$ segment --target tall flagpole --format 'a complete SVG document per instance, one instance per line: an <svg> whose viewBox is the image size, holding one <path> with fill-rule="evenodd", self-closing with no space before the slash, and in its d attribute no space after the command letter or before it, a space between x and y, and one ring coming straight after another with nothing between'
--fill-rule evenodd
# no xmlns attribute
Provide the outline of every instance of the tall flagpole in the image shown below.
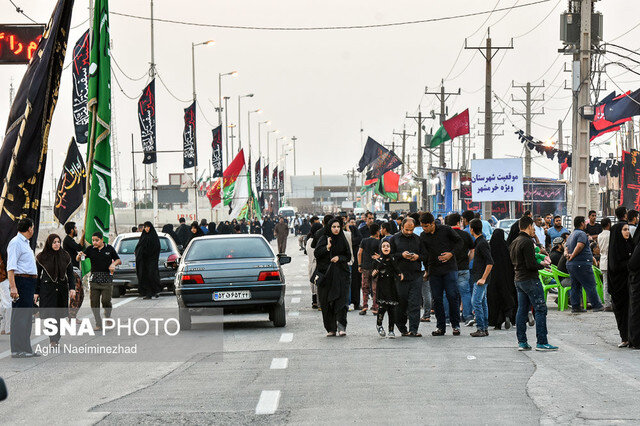
<svg viewBox="0 0 640 426"><path fill-rule="evenodd" d="M152 166L152 191L153 213L153 220L155 228L159 226L158 196L158 191L157 187L158 183L158 176L157 163L158 159L156 154L155 161ZM154 46L154 0L150 0L150 20L151 42L151 54L150 73L151 81L155 80L156 70ZM157 151L157 140L155 141L156 147L156 153ZM155 105L155 98L154 103Z"/></svg>

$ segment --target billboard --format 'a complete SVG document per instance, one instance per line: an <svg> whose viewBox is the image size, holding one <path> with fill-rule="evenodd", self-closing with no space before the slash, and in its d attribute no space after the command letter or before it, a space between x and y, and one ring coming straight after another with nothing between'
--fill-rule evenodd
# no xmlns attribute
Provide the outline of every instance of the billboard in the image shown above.
<svg viewBox="0 0 640 426"><path fill-rule="evenodd" d="M521 158L510 159L484 159L472 160L471 177L472 198L474 202L503 201L524 201L523 172L523 163Z"/></svg>

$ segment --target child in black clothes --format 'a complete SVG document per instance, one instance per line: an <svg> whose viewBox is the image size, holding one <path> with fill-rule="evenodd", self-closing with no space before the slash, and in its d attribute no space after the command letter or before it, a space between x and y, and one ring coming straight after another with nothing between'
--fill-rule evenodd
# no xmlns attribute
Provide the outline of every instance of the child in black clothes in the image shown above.
<svg viewBox="0 0 640 426"><path fill-rule="evenodd" d="M388 312L388 319L389 329L388 338L395 338L394 328L395 320L395 307L399 304L398 299L396 285L396 278L403 279L403 275L399 271L395 260L391 258L391 247L389 241L382 241L380 248L381 255L374 259L374 268L372 275L377 277L377 300L379 307L377 317L377 329L380 336L385 338L385 331L382 325L385 312Z"/></svg>

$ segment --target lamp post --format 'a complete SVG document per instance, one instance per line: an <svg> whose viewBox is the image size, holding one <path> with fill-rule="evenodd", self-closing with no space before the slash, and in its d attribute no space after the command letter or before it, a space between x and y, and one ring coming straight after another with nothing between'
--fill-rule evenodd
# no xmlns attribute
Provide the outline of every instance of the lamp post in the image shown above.
<svg viewBox="0 0 640 426"><path fill-rule="evenodd" d="M247 134L248 140L248 144L249 158L251 155L251 143L250 128L250 124L251 114L254 113L261 114L263 110L259 109L258 109L251 111L250 109L248 112L248 118L247 122L248 130L248 136Z"/></svg>
<svg viewBox="0 0 640 426"><path fill-rule="evenodd" d="M215 44L215 41L211 40L198 43L192 43L192 47L191 51L192 55L192 80L193 96L194 112L197 99L196 94L195 64L195 47L203 45L211 46ZM198 197L197 182L198 176L197 169L198 171L197 164L198 159L197 150L197 136L198 135L194 134L194 177L195 210L196 220L198 216Z"/></svg>
<svg viewBox="0 0 640 426"><path fill-rule="evenodd" d="M281 157L279 154L279 141L285 139L284 135L280 137L276 138L276 156L275 154L276 162L276 167L278 167L281 159Z"/></svg>
<svg viewBox="0 0 640 426"><path fill-rule="evenodd" d="M265 120L267 121L259 122L258 123L258 154L259 158L262 158L261 151L261 126L262 124L266 124L268 127L271 123L270 120Z"/></svg>
<svg viewBox="0 0 640 426"><path fill-rule="evenodd" d="M242 148L241 143L241 99L247 97L252 97L255 95L252 93L245 95L239 95L238 98L238 144L239 150Z"/></svg>
<svg viewBox="0 0 640 426"><path fill-rule="evenodd" d="M270 164L270 150L269 135L272 133L276 133L276 134L280 131L276 129L274 130L267 131L267 152L266 156L267 160L267 164Z"/></svg>
<svg viewBox="0 0 640 426"><path fill-rule="evenodd" d="M234 135L233 131L236 126L234 123L228 125L228 128L231 129L231 137L230 135L231 141L231 150L233 155L231 156L235 156L234 143L235 136Z"/></svg>
<svg viewBox="0 0 640 426"><path fill-rule="evenodd" d="M222 123L222 77L226 76L230 76L234 77L238 75L238 71L233 71L231 72L223 73L219 73L219 95L218 116L219 120L218 124L221 125Z"/></svg>
<svg viewBox="0 0 640 426"><path fill-rule="evenodd" d="M293 136L291 139L293 147L293 175L295 176L297 175L296 168L296 144L297 140L296 136Z"/></svg>
<svg viewBox="0 0 640 426"><path fill-rule="evenodd" d="M229 164L229 148L228 127L228 108L227 108L230 97L226 96L223 98L225 103L224 109L225 113L225 140L226 162L227 167Z"/></svg>

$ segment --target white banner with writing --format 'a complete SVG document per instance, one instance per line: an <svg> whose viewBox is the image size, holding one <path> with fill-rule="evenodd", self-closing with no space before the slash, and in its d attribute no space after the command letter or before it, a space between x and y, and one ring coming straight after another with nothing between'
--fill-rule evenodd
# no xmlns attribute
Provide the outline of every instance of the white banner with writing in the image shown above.
<svg viewBox="0 0 640 426"><path fill-rule="evenodd" d="M472 160L471 171L472 193L472 199L474 202L497 201L524 201L523 178L523 162L522 158L510 158L506 159L482 159Z"/></svg>

